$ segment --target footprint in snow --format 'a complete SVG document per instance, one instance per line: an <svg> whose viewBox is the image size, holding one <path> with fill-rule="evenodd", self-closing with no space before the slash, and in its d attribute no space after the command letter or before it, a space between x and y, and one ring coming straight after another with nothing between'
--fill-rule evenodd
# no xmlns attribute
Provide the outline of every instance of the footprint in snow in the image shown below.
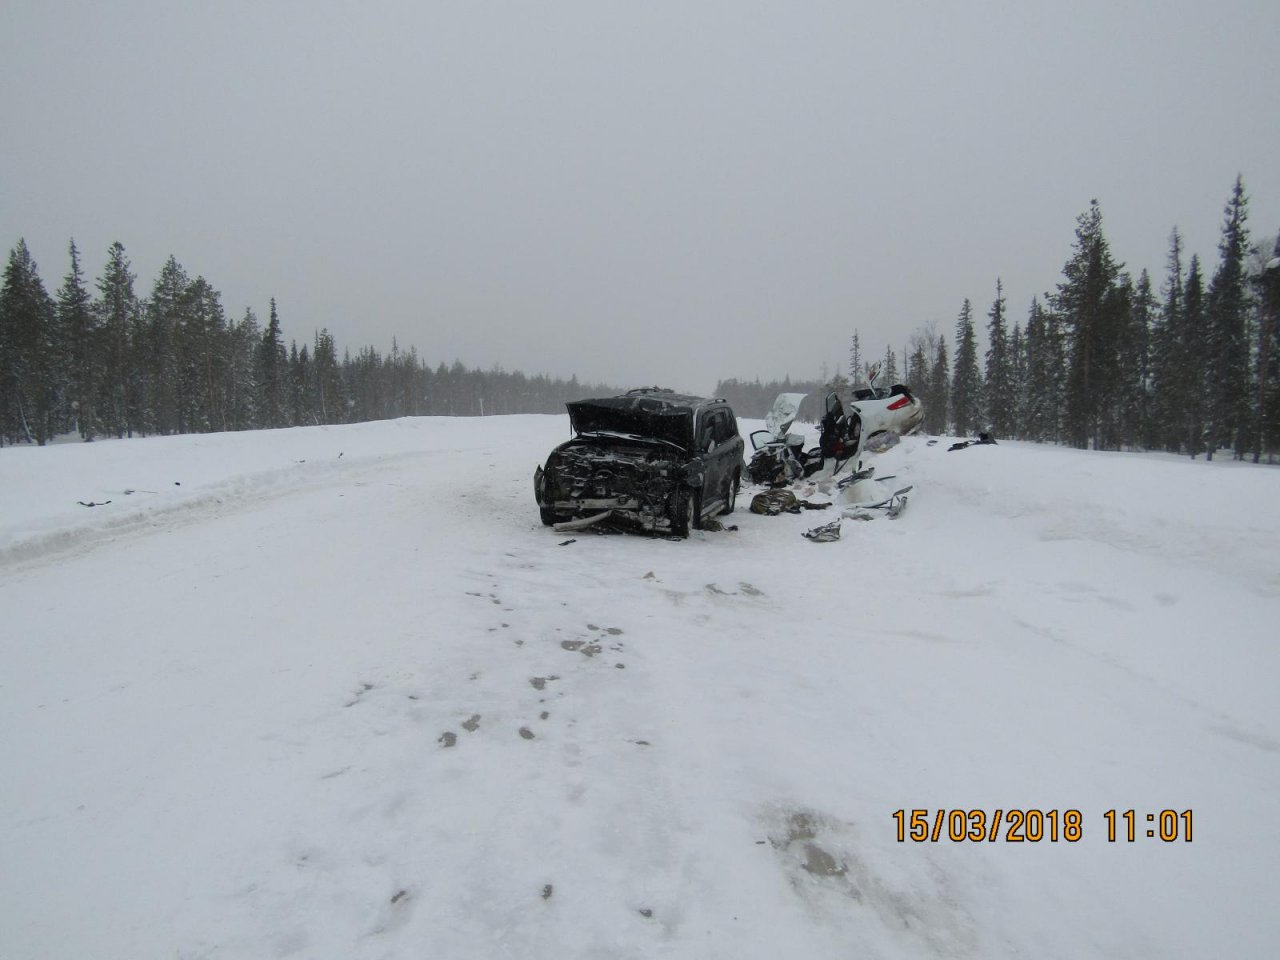
<svg viewBox="0 0 1280 960"><path fill-rule="evenodd" d="M368 692L374 689L374 685L366 682L361 684L361 688L357 691L351 700L344 704L344 707L350 707L359 702L361 697Z"/></svg>
<svg viewBox="0 0 1280 960"><path fill-rule="evenodd" d="M602 651L602 647L598 644L592 643L587 643L581 640L564 640L560 644L563 649L573 652L578 652L589 658L594 657Z"/></svg>

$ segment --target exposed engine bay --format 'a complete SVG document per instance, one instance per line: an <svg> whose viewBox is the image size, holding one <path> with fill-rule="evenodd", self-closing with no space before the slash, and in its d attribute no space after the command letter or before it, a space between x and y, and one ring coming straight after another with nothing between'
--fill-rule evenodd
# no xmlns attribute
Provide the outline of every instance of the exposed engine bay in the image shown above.
<svg viewBox="0 0 1280 960"><path fill-rule="evenodd" d="M689 471L682 456L666 444L631 443L621 446L585 438L554 451L545 468L535 475L535 485L541 483L539 503L556 514L578 517L596 512L611 511L613 520L628 522L645 531L658 532L670 529L672 517L678 512L677 495L686 490Z"/></svg>

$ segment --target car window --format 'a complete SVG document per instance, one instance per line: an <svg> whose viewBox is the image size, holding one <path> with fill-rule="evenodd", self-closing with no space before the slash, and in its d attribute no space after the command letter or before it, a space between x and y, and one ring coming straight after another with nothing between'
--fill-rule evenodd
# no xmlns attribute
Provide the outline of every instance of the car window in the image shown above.
<svg viewBox="0 0 1280 960"><path fill-rule="evenodd" d="M716 442L716 412L713 410L704 412L703 425L700 436L701 441L700 448L705 451Z"/></svg>
<svg viewBox="0 0 1280 960"><path fill-rule="evenodd" d="M731 415L727 408L716 411L713 426L714 434L717 444L724 443L732 439L735 432Z"/></svg>

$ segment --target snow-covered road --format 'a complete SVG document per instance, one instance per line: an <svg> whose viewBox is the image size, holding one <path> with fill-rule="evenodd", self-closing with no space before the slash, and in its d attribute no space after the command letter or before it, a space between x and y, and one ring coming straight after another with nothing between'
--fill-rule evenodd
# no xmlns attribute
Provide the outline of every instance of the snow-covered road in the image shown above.
<svg viewBox="0 0 1280 960"><path fill-rule="evenodd" d="M887 489L915 483L911 506L899 520L846 521L840 542L814 545L798 535L831 512L765 517L738 510L735 531L697 533L687 541L551 532L536 521L531 470L567 431L565 417L425 418L355 426L0 450L0 864L0 958L830 957L1271 957L1280 933L1271 890L1280 852L1280 708L1274 695L1280 603L1276 469L1009 444L955 451L911 437L874 461ZM1055 810L1059 834L1078 810L1081 840L1008 841L900 842L894 811L987 811ZM1158 839L1164 810L1177 811L1177 841ZM1121 838L1107 840L1109 809Z"/></svg>

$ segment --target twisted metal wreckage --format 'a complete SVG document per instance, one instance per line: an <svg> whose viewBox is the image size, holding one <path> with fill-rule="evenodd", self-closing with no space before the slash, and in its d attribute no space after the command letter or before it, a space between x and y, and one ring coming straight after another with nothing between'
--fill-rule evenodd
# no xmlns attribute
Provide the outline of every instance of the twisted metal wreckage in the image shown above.
<svg viewBox="0 0 1280 960"><path fill-rule="evenodd" d="M741 484L744 448L731 408L722 400L709 400L647 387L619 396L567 403L573 438L555 448L534 474L534 490L542 522L560 533L594 527L684 537L694 528L719 528L712 515L732 513ZM817 446L805 451L803 437L790 431L805 394L781 393L766 418L766 428L750 434L754 452L746 469L750 482L771 488L752 497L751 511L771 515L833 506L801 499L785 487L801 481L821 482L825 489L847 465L852 471L835 483L841 489L871 476L875 468L863 468L864 443L862 421L856 406L847 412L834 391L826 396ZM896 518L906 506L908 486L884 500L843 510L840 518L803 534L817 543L837 539L842 518L869 520L878 510Z"/></svg>
<svg viewBox="0 0 1280 960"><path fill-rule="evenodd" d="M875 467L863 467L863 454L869 445L863 437L861 416L856 404L847 414L837 395L832 391L825 400L818 447L803 451L803 436L789 432L805 394L793 393L780 394L766 417L766 428L750 435L755 452L747 470L752 481L772 488L753 497L751 508L753 512L769 515L828 507L831 503L816 504L799 498L785 487L805 479L831 479L850 463L853 471L835 483L840 490L873 476ZM832 542L840 537L842 519L871 520L880 509L890 518L897 518L905 508L911 486L898 489L881 501L856 505L842 510L840 517L803 532L803 536L814 542ZM896 443L896 434L882 432L875 436L879 450Z"/></svg>

